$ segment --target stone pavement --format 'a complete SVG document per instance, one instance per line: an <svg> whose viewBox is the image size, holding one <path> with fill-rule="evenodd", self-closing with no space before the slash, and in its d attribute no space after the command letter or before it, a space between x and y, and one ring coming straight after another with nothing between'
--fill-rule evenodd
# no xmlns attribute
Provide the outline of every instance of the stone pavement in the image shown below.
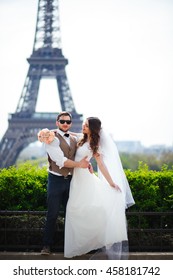
<svg viewBox="0 0 173 280"><path fill-rule="evenodd" d="M63 253L51 253L50 255L46 256L41 255L39 252L9 252L5 251L7 252L0 252L0 260L69 260L68 258L64 258ZM173 252L131 252L129 255L129 260L173 260ZM76 257L71 259L70 260L90 260L91 254L87 254L82 256Z"/></svg>

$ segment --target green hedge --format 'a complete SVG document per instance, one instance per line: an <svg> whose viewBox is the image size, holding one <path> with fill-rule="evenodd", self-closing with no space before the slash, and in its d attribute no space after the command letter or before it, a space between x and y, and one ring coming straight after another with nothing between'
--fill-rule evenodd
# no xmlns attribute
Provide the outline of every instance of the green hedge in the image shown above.
<svg viewBox="0 0 173 280"><path fill-rule="evenodd" d="M173 169L168 170L166 164L162 167L161 171L157 171L149 170L147 165L141 162L139 165L138 170L134 171L127 170L125 171L133 194L135 199L136 204L130 210L137 211L173 211Z"/></svg>
<svg viewBox="0 0 173 280"><path fill-rule="evenodd" d="M7 169L0 169L0 210L46 210L46 197L47 175L47 167L39 167L28 162L17 167L13 166ZM126 170L125 172L131 188L136 204L128 210L133 211L173 211L173 169L167 169L166 165L163 166L161 171L157 171L149 170L147 164L140 163L138 168L136 171Z"/></svg>
<svg viewBox="0 0 173 280"><path fill-rule="evenodd" d="M46 168L40 168L28 162L17 167L13 166L7 169L0 169L0 206L1 210L46 210L46 196L47 176L47 172Z"/></svg>

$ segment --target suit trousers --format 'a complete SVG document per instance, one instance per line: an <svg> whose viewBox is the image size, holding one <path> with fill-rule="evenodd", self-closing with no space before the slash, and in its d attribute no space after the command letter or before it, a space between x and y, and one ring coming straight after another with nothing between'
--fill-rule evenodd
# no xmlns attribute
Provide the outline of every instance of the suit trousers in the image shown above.
<svg viewBox="0 0 173 280"><path fill-rule="evenodd" d="M58 176L53 174L49 172L48 176L47 197L47 212L45 228L44 232L43 241L44 246L49 246L53 245L54 241L54 237L56 225L56 221L58 217L61 205L64 212L64 216L66 211L66 207L69 195L70 183L72 176L70 175L66 177L62 176Z"/></svg>

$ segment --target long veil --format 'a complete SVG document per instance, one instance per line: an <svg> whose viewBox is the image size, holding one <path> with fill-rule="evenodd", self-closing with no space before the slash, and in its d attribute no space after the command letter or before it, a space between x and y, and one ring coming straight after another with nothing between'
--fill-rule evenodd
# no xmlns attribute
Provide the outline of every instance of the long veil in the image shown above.
<svg viewBox="0 0 173 280"><path fill-rule="evenodd" d="M136 203L135 202L132 195L130 187L123 169L118 150L116 144L109 133L107 133L102 127L100 134L100 143L101 151L103 158L103 160L114 182L120 187L122 192L124 193L125 199L125 204L126 202L125 209L131 206ZM105 180L106 180L102 174L98 168L98 175L100 179Z"/></svg>
<svg viewBox="0 0 173 280"><path fill-rule="evenodd" d="M124 210L136 203L135 202L132 195L129 184L125 175L116 145L110 134L108 133L102 128L100 134L100 152L103 156L103 160L113 180L121 189L124 195L124 202L125 200ZM128 259L128 240L122 240L121 242L115 243L111 246L102 248L93 254L93 256L89 259L93 260L102 259L117 260ZM106 181L105 177L104 177L99 169L98 170L98 177L102 180Z"/></svg>

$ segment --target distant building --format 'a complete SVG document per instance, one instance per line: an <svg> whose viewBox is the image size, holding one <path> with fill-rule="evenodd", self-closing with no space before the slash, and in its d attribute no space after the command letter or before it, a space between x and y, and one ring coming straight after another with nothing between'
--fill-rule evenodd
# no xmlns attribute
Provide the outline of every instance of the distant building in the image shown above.
<svg viewBox="0 0 173 280"><path fill-rule="evenodd" d="M151 153L159 155L160 154L164 152L173 152L173 146L159 145L160 144L156 145L152 145L148 147L146 147L144 148L144 152L149 154Z"/></svg>
<svg viewBox="0 0 173 280"><path fill-rule="evenodd" d="M144 149L144 148L141 143L140 141L115 141L119 152L132 153L142 153Z"/></svg>

